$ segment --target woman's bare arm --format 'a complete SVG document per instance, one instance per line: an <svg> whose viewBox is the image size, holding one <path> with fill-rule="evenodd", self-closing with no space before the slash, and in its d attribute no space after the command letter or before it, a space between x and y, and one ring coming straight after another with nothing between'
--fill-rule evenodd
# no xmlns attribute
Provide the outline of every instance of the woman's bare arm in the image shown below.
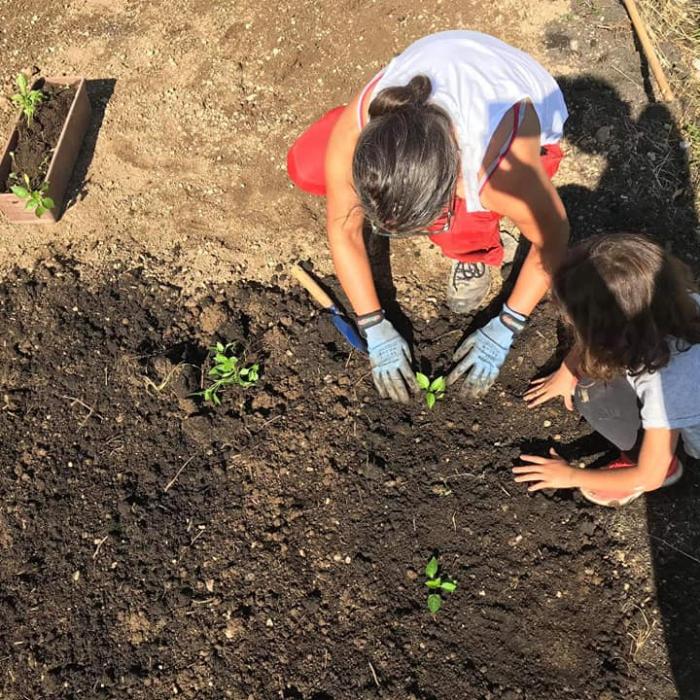
<svg viewBox="0 0 700 700"><path fill-rule="evenodd" d="M380 308L362 232L363 217L352 181L352 160L359 133L356 117L358 96L346 108L335 126L330 138L325 164L327 197L327 229L331 253L338 278L355 312L359 315L370 313Z"/></svg>
<svg viewBox="0 0 700 700"><path fill-rule="evenodd" d="M551 276L563 259L569 236L569 225L563 203L540 163L540 124L534 108L528 104L523 122L509 151L497 169L491 176L481 194L481 200L484 206L511 219L532 245L507 303L513 309L525 315L529 315L551 286Z"/></svg>

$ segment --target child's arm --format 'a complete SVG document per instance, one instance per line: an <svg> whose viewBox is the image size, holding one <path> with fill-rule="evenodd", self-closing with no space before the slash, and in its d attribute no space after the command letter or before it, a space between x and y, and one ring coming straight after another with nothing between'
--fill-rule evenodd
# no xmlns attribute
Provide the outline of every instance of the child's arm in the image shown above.
<svg viewBox="0 0 700 700"><path fill-rule="evenodd" d="M533 491L544 489L569 488L582 488L593 491L613 491L626 492L655 490L662 485L677 447L679 431L662 428L654 428L645 431L637 466L612 470L591 470L572 467L551 449L549 458L527 455L521 455L522 459L530 464L513 467L516 482L534 482L527 489Z"/></svg>
<svg viewBox="0 0 700 700"><path fill-rule="evenodd" d="M550 375L532 381L528 390L523 397L530 409L559 396L563 397L566 408L571 411L573 407L572 397L577 381L576 373L580 360L580 355L575 345L567 355L558 370Z"/></svg>

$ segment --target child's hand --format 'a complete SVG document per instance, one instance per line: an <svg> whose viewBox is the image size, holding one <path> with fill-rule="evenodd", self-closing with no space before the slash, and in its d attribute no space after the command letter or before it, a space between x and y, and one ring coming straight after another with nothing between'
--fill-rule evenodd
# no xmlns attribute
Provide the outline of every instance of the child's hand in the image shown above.
<svg viewBox="0 0 700 700"><path fill-rule="evenodd" d="M564 362L559 369L549 376L534 380L530 383L530 387L523 397L530 409L559 396L563 397L565 406L569 411L573 410L572 396L578 381L575 376L569 369Z"/></svg>
<svg viewBox="0 0 700 700"><path fill-rule="evenodd" d="M532 464L516 466L512 469L516 482L537 482L528 487L528 491L532 492L544 489L571 488L575 487L575 477L578 471L576 468L572 467L559 456L554 449L550 449L551 458L528 455L521 455L521 459Z"/></svg>

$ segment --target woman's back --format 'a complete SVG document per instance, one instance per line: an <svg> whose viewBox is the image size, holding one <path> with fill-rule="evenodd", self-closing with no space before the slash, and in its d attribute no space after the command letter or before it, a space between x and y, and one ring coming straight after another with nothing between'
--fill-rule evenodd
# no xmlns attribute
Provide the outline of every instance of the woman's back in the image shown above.
<svg viewBox="0 0 700 700"><path fill-rule="evenodd" d="M390 62L374 85L366 103L384 88L407 84L415 76L421 74L430 78L432 85L430 101L442 107L451 118L456 128L461 155L466 200L469 211L479 211L484 209L479 200L479 173L485 153L494 132L507 112L517 103L527 99L534 105L540 124L542 145L556 143L561 139L564 123L568 115L563 96L555 81L540 64L527 54L491 36L472 31L448 31L431 35L416 41Z"/></svg>

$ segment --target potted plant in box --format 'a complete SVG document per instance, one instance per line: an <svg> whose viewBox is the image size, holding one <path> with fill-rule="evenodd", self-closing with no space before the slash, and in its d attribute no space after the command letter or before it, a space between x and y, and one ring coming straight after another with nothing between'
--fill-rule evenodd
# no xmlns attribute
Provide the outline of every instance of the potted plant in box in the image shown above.
<svg viewBox="0 0 700 700"><path fill-rule="evenodd" d="M31 84L23 73L16 78L17 92L11 99L20 109L20 114L0 157L0 209L11 223L53 223L60 217L64 195L90 119L91 109L87 94L85 79L81 77L39 78Z"/></svg>

